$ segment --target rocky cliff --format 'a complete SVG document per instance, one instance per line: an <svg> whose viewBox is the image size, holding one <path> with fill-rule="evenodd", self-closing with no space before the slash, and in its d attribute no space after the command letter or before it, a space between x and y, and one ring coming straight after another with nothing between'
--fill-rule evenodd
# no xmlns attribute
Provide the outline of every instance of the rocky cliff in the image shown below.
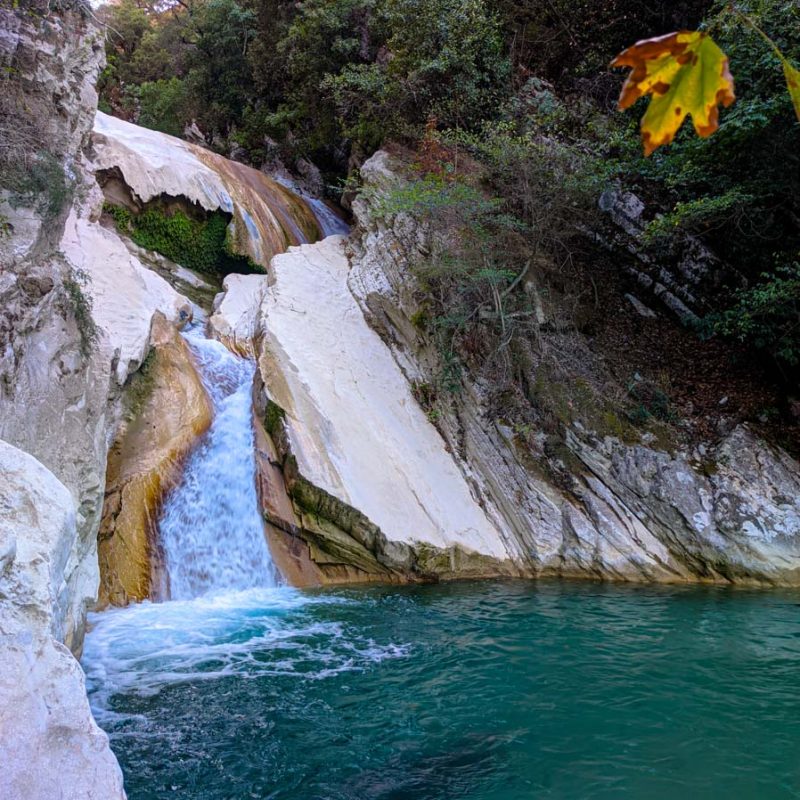
<svg viewBox="0 0 800 800"><path fill-rule="evenodd" d="M720 440L668 451L654 446L652 434L635 441L606 434L581 415L577 396L566 404L570 411L557 447L536 431L518 432L490 410L488 387L466 374L447 404L437 410L437 424L481 504L507 539L517 543L526 568L535 575L589 576L628 580L753 582L796 584L800 576L800 464L741 425ZM434 345L415 321L421 309L414 265L426 247L425 230L405 212L385 218L373 211L381 195L403 183L402 168L385 153L378 153L362 167L361 176L368 189L353 205L359 223L350 242L352 267L348 282L371 324L387 343L411 384L432 385L443 365Z"/></svg>
<svg viewBox="0 0 800 800"><path fill-rule="evenodd" d="M4 768L0 777L0 796L20 798L70 797L111 799L124 797L121 773L105 736L93 722L86 699L82 671L70 651L81 650L87 605L96 599L98 587L97 535L103 506L107 451L119 424L124 387L151 350L151 323L157 312L175 324L190 314L188 302L139 260L116 234L97 224L103 197L94 179L87 149L97 101L94 85L104 59L102 37L86 4L70 0L56 4L26 2L0 8L0 64L3 76L0 128L3 144L0 177L0 503L0 670L3 674L0 705L0 747Z"/></svg>
<svg viewBox="0 0 800 800"><path fill-rule="evenodd" d="M83 671L63 642L69 619L72 588L69 584L69 571L79 547L74 496L47 468L29 454L0 441L0 639L0 753L4 767L0 772L0 797L36 800L59 797L87 800L115 800L123 797L122 773L108 745L108 739L93 720L86 695Z"/></svg>
<svg viewBox="0 0 800 800"><path fill-rule="evenodd" d="M427 246L425 228L405 212L388 217L375 211L382 195L402 184L403 165L379 152L361 168L366 189L353 205L358 224L349 240L332 237L273 258L269 278L229 276L210 325L222 340L258 358L262 388L257 389L257 405L267 436L261 470L274 485L282 479L290 504L267 497L264 508L285 570L297 568L300 582L355 580L403 580L498 575L589 577L636 581L688 581L795 584L800 578L800 467L791 457L741 424L717 441L665 447L654 434L627 429L612 436L581 409L580 397L564 397L565 412L558 438L537 430L519 431L492 410L491 387L463 372L458 390L434 408L426 408L423 388L435 385L443 366L435 345L418 324L421 296L413 265Z"/></svg>

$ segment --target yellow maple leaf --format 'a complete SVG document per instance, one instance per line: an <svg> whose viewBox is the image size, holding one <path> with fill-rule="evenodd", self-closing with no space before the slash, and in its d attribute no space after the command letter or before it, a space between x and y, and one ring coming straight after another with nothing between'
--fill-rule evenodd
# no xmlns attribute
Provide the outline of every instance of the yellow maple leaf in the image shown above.
<svg viewBox="0 0 800 800"><path fill-rule="evenodd" d="M787 60L783 59L783 67L790 95L799 120L800 120L800 71L791 65Z"/></svg>
<svg viewBox="0 0 800 800"><path fill-rule="evenodd" d="M681 31L638 42L615 58L611 66L632 68L623 87L619 102L620 111L628 108L641 97L651 94L652 99L641 123L645 155L649 156L655 149L672 141L686 118L690 114L698 136L707 137L717 130L719 123L719 105L729 106L735 99L733 79L729 70L728 59L712 38L702 32Z"/></svg>

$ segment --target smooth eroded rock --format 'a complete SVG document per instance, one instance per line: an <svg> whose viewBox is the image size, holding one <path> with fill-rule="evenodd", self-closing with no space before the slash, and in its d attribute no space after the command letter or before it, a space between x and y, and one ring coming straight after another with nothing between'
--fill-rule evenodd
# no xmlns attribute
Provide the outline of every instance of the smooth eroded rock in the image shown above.
<svg viewBox="0 0 800 800"><path fill-rule="evenodd" d="M129 390L130 420L124 425L109 452L104 511L98 539L98 554L100 569L100 602L121 605L151 597L159 584L160 560L155 530L157 514L163 496L179 477L181 466L200 436L210 426L212 413L211 404L192 361L188 347L175 328L161 314L154 318L152 335L153 349L142 374L135 376Z"/></svg>
<svg viewBox="0 0 800 800"><path fill-rule="evenodd" d="M287 247L316 239L320 234L318 223L309 207L297 196L262 172L166 134L140 127L98 111L95 121L93 138L98 169L118 169L138 200L144 203L160 196L184 197L208 211L220 210L233 216L231 241L236 252L266 267L273 255L285 251Z"/></svg>
<svg viewBox="0 0 800 800"><path fill-rule="evenodd" d="M18 800L48 800L59 797L81 800L123 800L122 774L106 738L93 720L86 695L83 672L70 651L61 643L72 604L78 599L70 588L70 572L75 569L76 522L75 507L70 493L51 472L29 454L0 441L0 763L0 797Z"/></svg>

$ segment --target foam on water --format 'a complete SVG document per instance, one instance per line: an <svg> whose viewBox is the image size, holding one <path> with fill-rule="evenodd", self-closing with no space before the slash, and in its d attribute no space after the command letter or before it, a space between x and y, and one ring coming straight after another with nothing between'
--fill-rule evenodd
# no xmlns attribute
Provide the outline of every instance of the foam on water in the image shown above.
<svg viewBox="0 0 800 800"><path fill-rule="evenodd" d="M254 437L252 421L252 385L254 366L252 362L235 356L219 342L204 337L198 326L186 333L186 338L197 361L201 377L214 405L214 418L210 430L187 462L181 482L167 497L159 524L169 580L169 594L172 599L189 599L211 592L278 585L278 578L267 549L255 485Z"/></svg>
<svg viewBox="0 0 800 800"><path fill-rule="evenodd" d="M117 721L128 716L113 713L110 701L115 694L151 697L170 685L232 677L294 676L315 680L352 670L361 670L384 659L404 656L407 648L393 644L378 645L368 637L348 634L340 622L321 620L308 614L320 606L350 602L339 596L313 596L288 588L259 588L162 603L148 602L89 615L90 633L86 640L83 659L93 710L99 721Z"/></svg>
<svg viewBox="0 0 800 800"><path fill-rule="evenodd" d="M405 649L392 644L378 645L368 637L346 631L340 622L315 618L311 612L320 605L348 603L343 597L308 595L283 586L270 558L256 492L252 408L253 363L234 355L218 341L206 338L200 324L184 333L214 407L213 425L188 460L181 481L167 497L158 526L169 582L169 601L157 603L148 602L91 614L82 658L93 712L100 722L111 728L137 720L146 727L146 720L137 713L115 713L112 699L117 695L144 698L159 694L165 687L236 677L295 676L314 681L405 654Z"/></svg>

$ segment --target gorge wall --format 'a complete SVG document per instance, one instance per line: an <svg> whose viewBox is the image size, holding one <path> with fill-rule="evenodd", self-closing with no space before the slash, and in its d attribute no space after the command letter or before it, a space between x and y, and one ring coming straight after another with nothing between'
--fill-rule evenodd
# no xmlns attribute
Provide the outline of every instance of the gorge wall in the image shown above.
<svg viewBox="0 0 800 800"><path fill-rule="evenodd" d="M103 59L101 36L84 4L32 2L0 10L0 67L4 67L2 134L18 148L3 164L0 200L0 739L5 766L0 772L0 796L16 797L124 798L120 769L89 711L80 668L70 652L80 652L87 607L97 600L120 604L158 595L158 540L155 521L161 501L211 417L209 402L178 329L197 312L191 298L207 300L216 286L134 244L102 216L105 202L139 213L154 203L178 203L194 214L226 214L226 248L266 274L228 275L208 325L220 342L257 362L254 398L258 492L273 557L288 581L299 586L368 581L399 582L478 577L590 577L624 580L797 584L800 580L800 469L796 461L743 426L691 450L604 434L576 413L564 426L555 457L537 430L523 437L492 411L487 387L465 371L458 389L434 415L419 402L417 387L434 383L442 365L436 346L419 326L415 258L426 246L426 230L409 214L379 215L374 199L402 182L403 165L379 151L360 170L368 191L354 201L356 227L351 235L326 237L309 206L266 175L186 143L95 112L95 81Z"/></svg>
<svg viewBox="0 0 800 800"><path fill-rule="evenodd" d="M764 441L743 425L720 440L668 452L653 445L653 435L642 434L636 442L601 433L576 409L564 430L557 457L548 452L543 432L521 436L502 419L492 415L488 401L489 389L466 374L458 392L440 409L436 423L483 504L507 538L516 541L528 571L536 575L589 576L628 580L753 582L796 584L800 576L800 465L786 453ZM352 266L348 282L371 324L388 344L410 383L434 384L443 364L435 346L417 323L421 296L413 267L427 246L425 229L406 213L384 216L375 211L381 196L404 182L404 165L379 152L360 169L367 190L353 205L359 223L350 242Z"/></svg>
<svg viewBox="0 0 800 800"><path fill-rule="evenodd" d="M148 345L150 317L157 307L172 318L179 310L176 293L139 269L121 243L94 225L97 195L84 154L96 106L95 81L104 59L102 36L80 3L62 3L56 12L47 4L31 2L0 8L0 66L3 70L2 117L3 158L0 191L0 381L0 674L0 740L4 766L0 774L0 796L12 798L72 797L111 800L124 797L121 771L89 709L81 670L68 648L80 649L87 603L95 599L98 580L96 538L102 501L108 436L114 424L115 404L127 375L143 360ZM126 303L114 299L122 286L131 291ZM101 273L106 263L115 264L116 277Z"/></svg>

